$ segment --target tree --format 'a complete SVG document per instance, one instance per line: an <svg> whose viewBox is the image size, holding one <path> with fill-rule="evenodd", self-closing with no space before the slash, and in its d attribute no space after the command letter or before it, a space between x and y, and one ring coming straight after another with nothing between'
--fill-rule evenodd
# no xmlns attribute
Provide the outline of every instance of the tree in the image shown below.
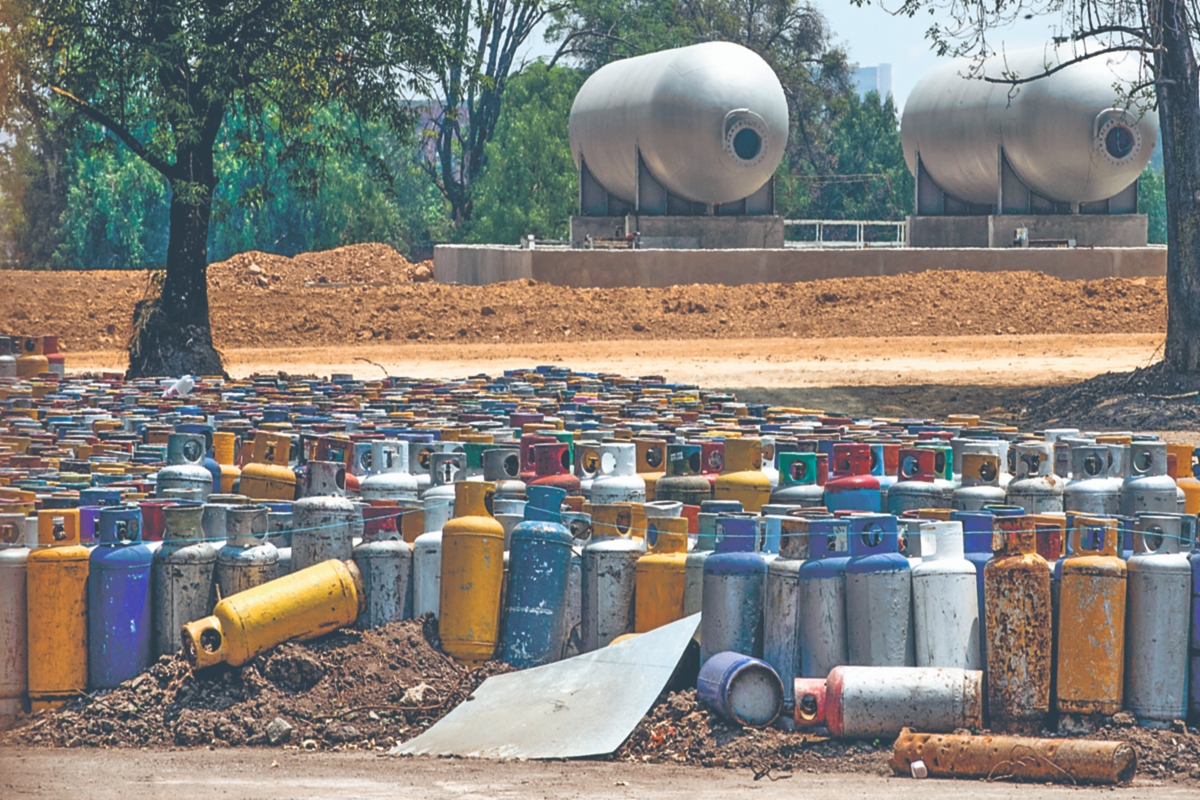
<svg viewBox="0 0 1200 800"><path fill-rule="evenodd" d="M577 205L578 179L568 140L568 120L574 97L582 83L582 76L575 70L558 67L547 69L544 63L536 62L514 77L506 93L494 137L485 150L487 166L475 189L474 211L468 233L469 241L515 243L524 235L533 234L541 238L565 238L568 233L569 218Z"/></svg>
<svg viewBox="0 0 1200 800"><path fill-rule="evenodd" d="M1138 188L1138 211L1148 216L1148 242L1156 244L1165 244L1167 240L1166 225L1166 205L1163 172L1150 163L1140 177Z"/></svg>
<svg viewBox="0 0 1200 800"><path fill-rule="evenodd" d="M1057 65L1027 75L1011 74L984 79L1010 84L1015 89L1028 82L1043 79L1061 67L1084 60L1131 53L1141 56L1146 74L1139 85L1122 87L1131 104L1136 104L1143 92L1152 90L1162 130L1163 176L1166 214L1168 325L1164 354L1167 365L1178 373L1200 373L1200 102L1200 76L1195 55L1195 42L1200 36L1200 5L1182 0L940 0L906 0L900 12L912 16L921 11L941 11L949 16L949 24L934 24L927 33L938 53L974 56L979 59L991 53L987 34L1021 17L1057 14L1061 21L1052 41L1069 46L1070 56Z"/></svg>
<svg viewBox="0 0 1200 800"><path fill-rule="evenodd" d="M277 111L281 136L289 142L288 154L312 166L297 178L320 181L320 151L331 140L348 149L358 139L355 125L314 135L321 108L340 107L359 120L385 119L399 129L412 117L402 95L422 90L419 72L442 64L438 27L444 0L230 0L224 3L202 0L4 0L0 7L0 119L9 120L17 107L45 109L64 108L107 130L165 180L170 187L169 226L165 273L158 296L138 304L130 348L130 375L221 372L221 360L212 343L208 319L207 245L214 195L221 178L216 169L216 146L228 115L240 112L248 122L235 150L238 158L253 160L261 155L264 134L256 122L268 107Z"/></svg>
<svg viewBox="0 0 1200 800"><path fill-rule="evenodd" d="M437 103L425 108L434 155L427 165L428 172L450 205L452 220L462 227L472 216L473 190L487 163L486 145L492 139L501 110L501 103L511 75L520 69L517 59L527 40L548 16L561 10L566 5L537 0L450 0L453 4L444 27L449 50L444 69L437 78L439 93Z"/></svg>

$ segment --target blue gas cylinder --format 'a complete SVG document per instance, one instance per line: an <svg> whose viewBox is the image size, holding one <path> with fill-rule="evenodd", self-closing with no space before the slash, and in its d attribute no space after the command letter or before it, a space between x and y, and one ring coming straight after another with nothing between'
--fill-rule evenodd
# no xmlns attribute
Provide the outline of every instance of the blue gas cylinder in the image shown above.
<svg viewBox="0 0 1200 800"><path fill-rule="evenodd" d="M706 500L701 502L698 517L698 534L695 551L711 551L715 549L718 516L725 513L742 511L742 506L740 502L735 500Z"/></svg>
<svg viewBox="0 0 1200 800"><path fill-rule="evenodd" d="M848 651L846 613L846 566L849 560L849 523L847 519L818 519L809 522L809 558L798 570L798 595L800 627L801 677L824 678L834 667L848 664Z"/></svg>
<svg viewBox="0 0 1200 800"><path fill-rule="evenodd" d="M90 554L88 586L88 684L94 689L110 689L148 669L152 659L151 577L152 551L142 541L142 522L140 508L119 506L100 509L97 522L97 545Z"/></svg>
<svg viewBox="0 0 1200 800"><path fill-rule="evenodd" d="M213 449L213 425L201 423L178 423L175 427L176 433L191 433L205 436L205 443L206 453L203 465L213 476L213 493L221 493L221 466L215 459Z"/></svg>
<svg viewBox="0 0 1200 800"><path fill-rule="evenodd" d="M502 635L501 658L515 668L522 669L554 662L562 658L568 635L568 599L574 538L561 521L561 506L567 494L563 489L549 486L529 485L526 489L528 499L523 520L513 529L510 542L505 625Z"/></svg>
<svg viewBox="0 0 1200 800"><path fill-rule="evenodd" d="M915 664L911 617L911 573L909 560L899 552L897 518L888 514L857 514L848 518L850 558L846 566L846 601L848 656L850 665L869 666L911 666Z"/></svg>
<svg viewBox="0 0 1200 800"><path fill-rule="evenodd" d="M858 511L878 513L882 511L882 495L879 479L871 474L871 453L869 445L856 443L838 443L833 445L833 454L830 462L830 476L825 485L824 503L829 512L844 511Z"/></svg>
<svg viewBox="0 0 1200 800"><path fill-rule="evenodd" d="M718 518L715 552L704 561L701 630L701 663L718 653L730 651L761 658L763 650L763 613L768 560L760 553L761 531L758 518L746 516L723 516Z"/></svg>

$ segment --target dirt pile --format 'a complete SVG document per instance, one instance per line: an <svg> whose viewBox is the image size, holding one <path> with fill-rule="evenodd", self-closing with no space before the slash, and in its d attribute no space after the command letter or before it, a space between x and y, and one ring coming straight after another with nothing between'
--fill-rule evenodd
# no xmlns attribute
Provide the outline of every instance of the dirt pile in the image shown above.
<svg viewBox="0 0 1200 800"><path fill-rule="evenodd" d="M1174 373L1164 361L1126 373L1107 373L1079 383L1044 390L1020 399L1020 407L1011 409L1025 426L1039 428L1066 424L1087 429L1110 430L1156 430L1193 428L1200 425L1200 376Z"/></svg>
<svg viewBox="0 0 1200 800"><path fill-rule="evenodd" d="M479 670L467 670L437 649L436 621L428 617L394 623L372 631L343 630L311 643L284 643L239 668L220 665L194 673L180 655L160 658L149 671L96 698L83 696L56 712L35 714L0 738L0 744L103 747L288 745L311 749L383 749L417 735L467 697L488 675L508 670L504 664L490 664Z"/></svg>
<svg viewBox="0 0 1200 800"><path fill-rule="evenodd" d="M1138 757L1138 777L1200 784L1200 733L1194 728L1188 729L1182 721L1177 721L1170 730L1151 730L1138 726L1132 714L1118 713L1112 718L1110 723L1096 732L1091 738L1126 741L1134 747Z"/></svg>
<svg viewBox="0 0 1200 800"><path fill-rule="evenodd" d="M738 286L694 285L659 288L576 289L522 281L478 287L410 282L423 265L405 267L364 245L322 262L323 253L284 259L251 252L210 268L210 301L214 340L218 348L345 346L369 342L572 342L576 341L920 336L1154 333L1166 331L1165 279L1107 279L1095 281L1063 281L1038 273L929 272L894 276ZM121 348L128 336L133 305L145 292L146 272L8 272L16 290L0 294L0 327L16 332L57 333L64 352Z"/></svg>

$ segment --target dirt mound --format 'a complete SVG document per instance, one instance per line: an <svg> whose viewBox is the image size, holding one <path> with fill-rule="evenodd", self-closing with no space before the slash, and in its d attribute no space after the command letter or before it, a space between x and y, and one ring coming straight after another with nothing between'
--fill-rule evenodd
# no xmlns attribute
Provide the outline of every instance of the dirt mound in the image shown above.
<svg viewBox="0 0 1200 800"><path fill-rule="evenodd" d="M675 763L710 767L751 768L757 778L766 777L776 779L794 772L859 772L883 775L890 774L890 742L844 742L798 733L790 733L774 728L756 730L728 724L698 704L695 689L671 694L651 710L615 755L617 759L659 763Z"/></svg>
<svg viewBox="0 0 1200 800"><path fill-rule="evenodd" d="M1091 738L1129 742L1138 754L1138 777L1181 782L1200 783L1200 733L1194 728L1188 729L1182 721L1177 721L1170 730L1151 730L1138 726L1132 714L1120 713L1114 716L1109 724L1096 732Z"/></svg>
<svg viewBox="0 0 1200 800"><path fill-rule="evenodd" d="M310 643L284 643L239 668L220 665L194 672L180 655L160 658L148 671L108 693L81 697L56 712L34 714L0 738L0 744L125 747L214 745L219 746L291 745L309 749L382 749L416 736L462 701L488 676L508 669L498 662L477 670L467 670L437 649L436 621L431 617L394 623L372 631L344 630Z"/></svg>
<svg viewBox="0 0 1200 800"><path fill-rule="evenodd" d="M523 281L477 287L410 282L422 264L409 270L373 244L286 259L252 252L211 267L210 303L214 342L218 348L351 346L361 342L562 342L612 340L718 339L984 335L1004 338L1017 335L1165 332L1165 279L1107 279L1095 281L1062 281L1037 272L983 273L938 271L882 277L739 286L693 285L658 288L577 289ZM146 273L98 272L11 272L18 291L0 294L0 326L19 332L57 332L64 352L120 348L127 339L134 302L145 293Z"/></svg>
<svg viewBox="0 0 1200 800"><path fill-rule="evenodd" d="M1020 408L1015 410L1023 427L1037 428L1067 425L1086 429L1109 430L1160 430L1193 428L1200 424L1200 375L1175 374L1165 362L1159 362L1148 367L1124 373L1107 373L1079 383L1045 389L1022 399Z"/></svg>

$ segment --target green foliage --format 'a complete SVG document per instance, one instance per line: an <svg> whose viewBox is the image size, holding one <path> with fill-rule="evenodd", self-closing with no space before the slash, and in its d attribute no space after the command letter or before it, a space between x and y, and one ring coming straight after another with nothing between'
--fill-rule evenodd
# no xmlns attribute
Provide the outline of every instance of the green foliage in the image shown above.
<svg viewBox="0 0 1200 800"><path fill-rule="evenodd" d="M1160 166L1156 170L1152 162L1140 176L1138 186L1138 211L1148 216L1148 239L1151 244L1167 244L1167 214L1164 175Z"/></svg>
<svg viewBox="0 0 1200 800"><path fill-rule="evenodd" d="M529 66L512 80L505 95L494 138L486 147L487 167L475 188L473 219L468 228L467 241L482 242L516 243L523 235L533 234L540 238L564 238L568 235L569 217L576 209L578 186L577 173L570 149L567 130L570 109L583 77L578 71L561 67L548 68L540 61Z"/></svg>

